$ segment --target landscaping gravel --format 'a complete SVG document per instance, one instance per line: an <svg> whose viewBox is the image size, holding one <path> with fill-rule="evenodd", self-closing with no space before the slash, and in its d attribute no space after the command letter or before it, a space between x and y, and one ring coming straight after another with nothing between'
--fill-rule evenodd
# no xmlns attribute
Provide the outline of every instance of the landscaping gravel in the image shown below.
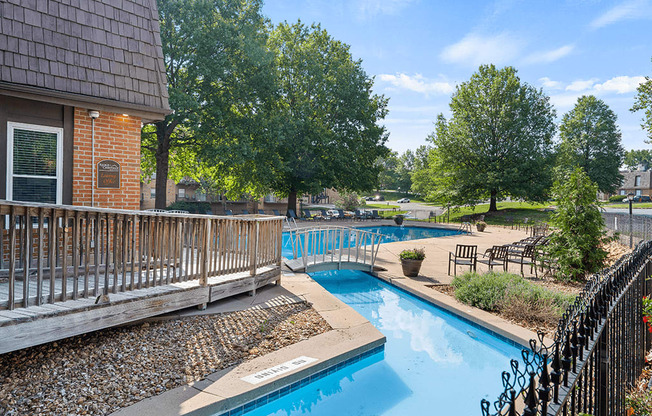
<svg viewBox="0 0 652 416"><path fill-rule="evenodd" d="M202 379L211 373L325 332L331 329L324 319L305 302L266 309L253 309L223 314L194 317L105 330L15 352L0 355L0 415L104 415L181 385Z"/></svg>

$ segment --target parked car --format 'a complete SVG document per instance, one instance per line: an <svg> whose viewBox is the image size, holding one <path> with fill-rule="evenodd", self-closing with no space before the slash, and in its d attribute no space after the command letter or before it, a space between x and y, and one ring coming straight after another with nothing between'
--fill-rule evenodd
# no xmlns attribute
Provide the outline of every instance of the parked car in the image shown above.
<svg viewBox="0 0 652 416"><path fill-rule="evenodd" d="M632 201L633 202L652 202L652 198L650 196L638 195L636 197L635 195ZM624 198L623 201L624 202L628 202L628 198Z"/></svg>
<svg viewBox="0 0 652 416"><path fill-rule="evenodd" d="M383 201L385 200L383 196L381 195L377 195L372 199L375 201Z"/></svg>
<svg viewBox="0 0 652 416"><path fill-rule="evenodd" d="M326 211L327 215L333 218L339 218L339 214L338 210L334 209L331 209Z"/></svg>
<svg viewBox="0 0 652 416"><path fill-rule="evenodd" d="M366 201L373 201L374 199L375 198L371 196L367 196L362 198Z"/></svg>
<svg viewBox="0 0 652 416"><path fill-rule="evenodd" d="M409 203L410 201L410 199L406 198L402 198L398 200L397 203Z"/></svg>

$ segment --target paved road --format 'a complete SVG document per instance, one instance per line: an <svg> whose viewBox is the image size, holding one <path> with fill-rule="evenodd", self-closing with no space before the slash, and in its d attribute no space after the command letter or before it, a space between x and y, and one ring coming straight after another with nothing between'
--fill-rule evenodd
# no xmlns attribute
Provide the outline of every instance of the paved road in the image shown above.
<svg viewBox="0 0 652 416"><path fill-rule="evenodd" d="M633 215L639 215L652 216L652 209L646 208L644 209L633 209ZM628 214L629 212L628 208L622 208L624 209L616 208L605 208L605 211L609 213L617 213Z"/></svg>

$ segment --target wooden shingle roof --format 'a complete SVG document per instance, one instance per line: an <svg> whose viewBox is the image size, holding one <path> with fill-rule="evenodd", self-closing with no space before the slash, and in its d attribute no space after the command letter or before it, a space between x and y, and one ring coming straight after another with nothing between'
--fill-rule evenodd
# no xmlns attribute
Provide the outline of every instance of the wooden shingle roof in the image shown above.
<svg viewBox="0 0 652 416"><path fill-rule="evenodd" d="M156 0L0 0L0 90L19 92L52 98L60 102L67 100L101 107L108 106L142 113L156 119L170 112L161 44Z"/></svg>

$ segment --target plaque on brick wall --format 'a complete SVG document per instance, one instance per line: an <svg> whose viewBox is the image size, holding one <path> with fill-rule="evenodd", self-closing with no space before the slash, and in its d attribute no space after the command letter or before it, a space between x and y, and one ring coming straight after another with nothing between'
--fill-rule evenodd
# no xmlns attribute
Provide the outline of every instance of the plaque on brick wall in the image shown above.
<svg viewBox="0 0 652 416"><path fill-rule="evenodd" d="M107 188L120 189L120 164L112 160L101 160L97 165L97 188Z"/></svg>

